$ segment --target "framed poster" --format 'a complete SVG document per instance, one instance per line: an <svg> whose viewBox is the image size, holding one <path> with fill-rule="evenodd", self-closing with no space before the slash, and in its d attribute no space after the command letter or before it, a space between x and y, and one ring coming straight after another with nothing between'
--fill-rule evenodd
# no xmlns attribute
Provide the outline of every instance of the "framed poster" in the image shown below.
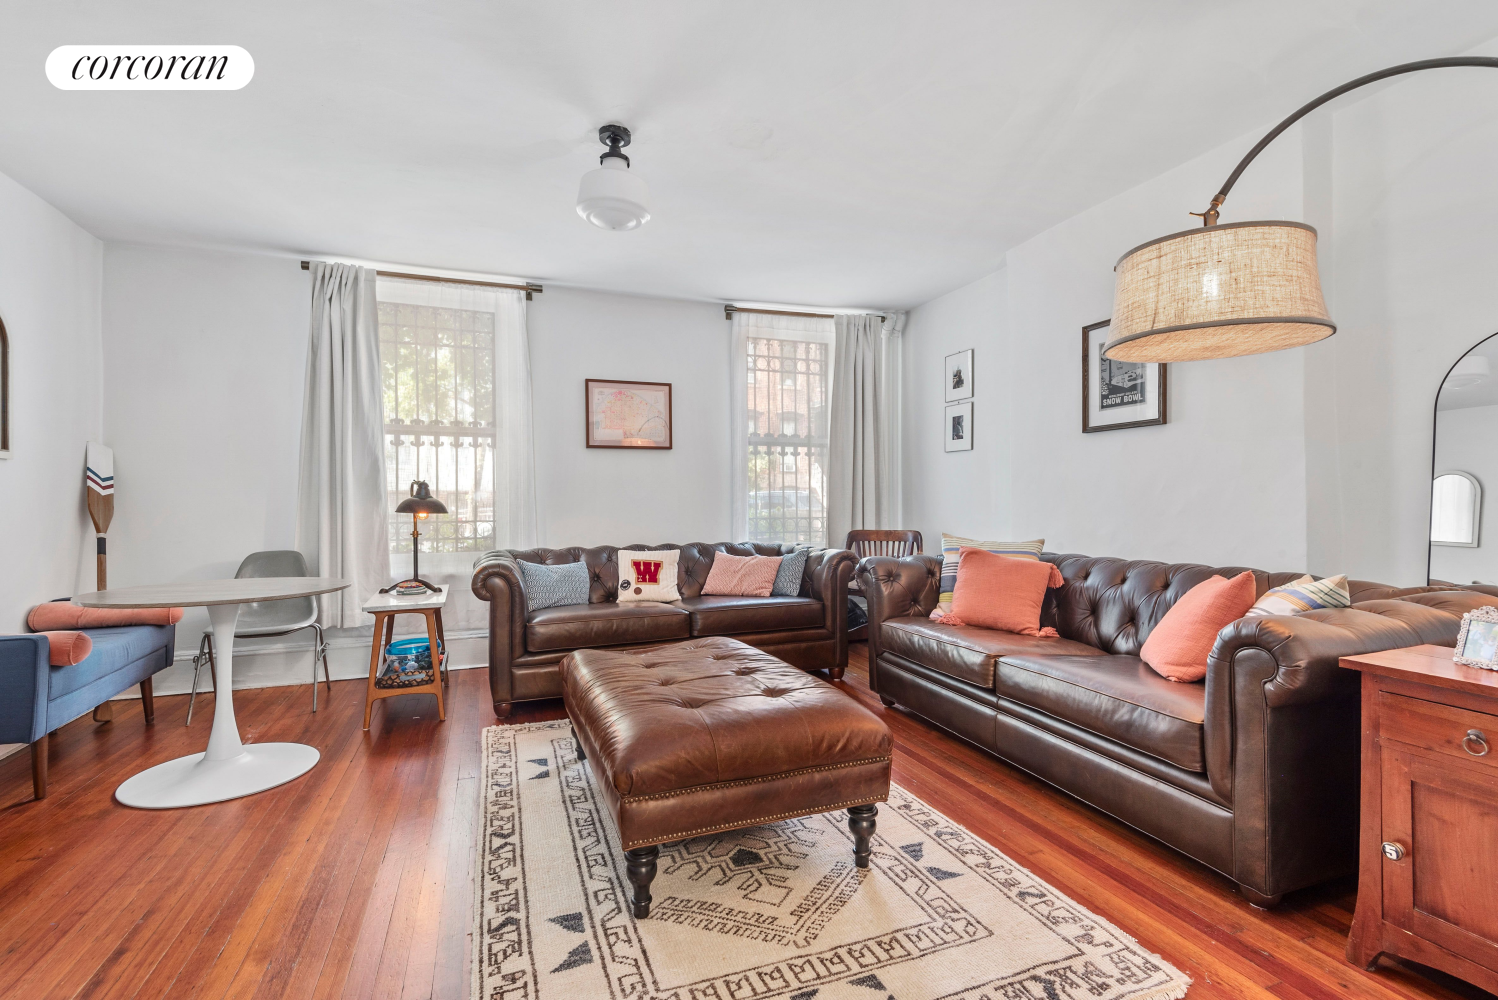
<svg viewBox="0 0 1498 1000"><path fill-rule="evenodd" d="M672 383L633 382L593 379L585 379L586 416L586 446L593 448L672 449Z"/></svg>
<svg viewBox="0 0 1498 1000"><path fill-rule="evenodd" d="M1082 331L1082 428L1084 433L1161 424L1166 423L1167 366L1162 363L1139 363L1112 361L1103 357L1102 350L1107 341L1111 319L1084 327Z"/></svg>
<svg viewBox="0 0 1498 1000"><path fill-rule="evenodd" d="M972 451L973 423L973 401L945 406L945 452Z"/></svg>
<svg viewBox="0 0 1498 1000"><path fill-rule="evenodd" d="M974 394L972 365L973 361L973 350L969 349L945 356L945 399L947 403L972 398Z"/></svg>

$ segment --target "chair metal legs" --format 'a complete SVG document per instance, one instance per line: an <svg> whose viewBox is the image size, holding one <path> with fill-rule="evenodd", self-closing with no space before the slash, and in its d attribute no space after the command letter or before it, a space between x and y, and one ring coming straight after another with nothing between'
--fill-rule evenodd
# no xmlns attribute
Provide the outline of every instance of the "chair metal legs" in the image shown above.
<svg viewBox="0 0 1498 1000"><path fill-rule="evenodd" d="M318 711L317 670L318 660L322 662L327 696L331 698L331 681L327 659L327 644L324 638L323 629L319 623L315 623L310 626L314 631L314 641L312 671L313 709L314 713Z"/></svg>
<svg viewBox="0 0 1498 1000"><path fill-rule="evenodd" d="M205 632L200 641L199 652L193 657L194 673L189 705L185 725L191 726L196 694L198 689L200 671L203 665L209 665L213 688L216 694L216 665L214 659L213 637L211 633Z"/></svg>
<svg viewBox="0 0 1498 1000"><path fill-rule="evenodd" d="M203 633L198 653L193 657L194 674L187 716L185 725L191 725L201 668L205 665L209 667L215 692L217 685L213 637L212 633ZM313 660L312 665L313 713L318 711L317 667L320 659L322 664L327 697L331 697L331 679L327 655L328 645L321 624L315 623L309 626L314 632Z"/></svg>

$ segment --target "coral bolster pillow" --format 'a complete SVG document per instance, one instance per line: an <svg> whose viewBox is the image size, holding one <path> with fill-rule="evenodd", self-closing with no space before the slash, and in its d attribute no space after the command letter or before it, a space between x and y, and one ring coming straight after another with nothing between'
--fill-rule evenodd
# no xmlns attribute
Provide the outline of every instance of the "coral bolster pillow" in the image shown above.
<svg viewBox="0 0 1498 1000"><path fill-rule="evenodd" d="M1040 635L1040 612L1047 588L1063 586L1064 580L1055 564L1031 558L1017 558L995 554L978 548L962 547L952 601L952 615L966 625L1034 636Z"/></svg>
<svg viewBox="0 0 1498 1000"><path fill-rule="evenodd" d="M1193 587L1171 607L1145 640L1139 656L1153 669L1169 680L1181 682L1199 681L1207 675L1209 654L1221 629L1246 615L1255 602L1256 589L1252 572L1243 572L1230 580L1216 575Z"/></svg>
<svg viewBox="0 0 1498 1000"><path fill-rule="evenodd" d="M707 579L702 588L702 595L750 596L770 597L783 557L752 556L740 557L718 552L715 556Z"/></svg>
<svg viewBox="0 0 1498 1000"><path fill-rule="evenodd" d="M88 657L92 649L92 638L82 632L70 631L45 631L39 634L45 635L49 641L49 663L53 666L69 666L78 664Z"/></svg>
<svg viewBox="0 0 1498 1000"><path fill-rule="evenodd" d="M176 624L183 616L183 608L114 609L84 608L67 601L53 601L36 606L28 615L27 624L35 632L113 627L131 625L159 625Z"/></svg>

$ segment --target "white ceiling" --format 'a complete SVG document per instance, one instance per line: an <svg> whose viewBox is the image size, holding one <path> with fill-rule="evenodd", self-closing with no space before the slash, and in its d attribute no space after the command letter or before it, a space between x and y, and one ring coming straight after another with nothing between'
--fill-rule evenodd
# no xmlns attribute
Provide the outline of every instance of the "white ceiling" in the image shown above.
<svg viewBox="0 0 1498 1000"><path fill-rule="evenodd" d="M1075 0L896 2L877 0L550 2L324 0L243 4L176 0L46 3L0 0L0 168L105 240L213 245L352 257L672 296L845 306L906 307L995 269L1005 250L1063 219L1240 134L1262 127L1344 79L1400 61L1462 52L1498 34L1498 6L1486 0L1257 0L1246 2ZM57 44L237 43L256 59L255 80L240 92L61 92L44 79L43 60ZM636 132L630 156L652 188L654 220L636 233L595 231L573 212L578 177L598 162L597 126L616 119ZM1181 216L1160 220L1161 232L1183 227L1213 192L1182 191Z"/></svg>

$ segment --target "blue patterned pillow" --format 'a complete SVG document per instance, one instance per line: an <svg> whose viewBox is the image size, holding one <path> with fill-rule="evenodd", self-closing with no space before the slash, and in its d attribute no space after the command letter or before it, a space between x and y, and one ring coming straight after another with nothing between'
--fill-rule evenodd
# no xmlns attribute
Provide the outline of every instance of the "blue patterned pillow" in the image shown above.
<svg viewBox="0 0 1498 1000"><path fill-rule="evenodd" d="M519 564L527 599L527 610L532 611L557 606L585 604L589 603L589 575L586 565L582 562L554 565L539 564L521 560Z"/></svg>
<svg viewBox="0 0 1498 1000"><path fill-rule="evenodd" d="M795 551L782 557L771 592L771 596L798 596L800 590L806 564L811 550L805 547L798 547Z"/></svg>

